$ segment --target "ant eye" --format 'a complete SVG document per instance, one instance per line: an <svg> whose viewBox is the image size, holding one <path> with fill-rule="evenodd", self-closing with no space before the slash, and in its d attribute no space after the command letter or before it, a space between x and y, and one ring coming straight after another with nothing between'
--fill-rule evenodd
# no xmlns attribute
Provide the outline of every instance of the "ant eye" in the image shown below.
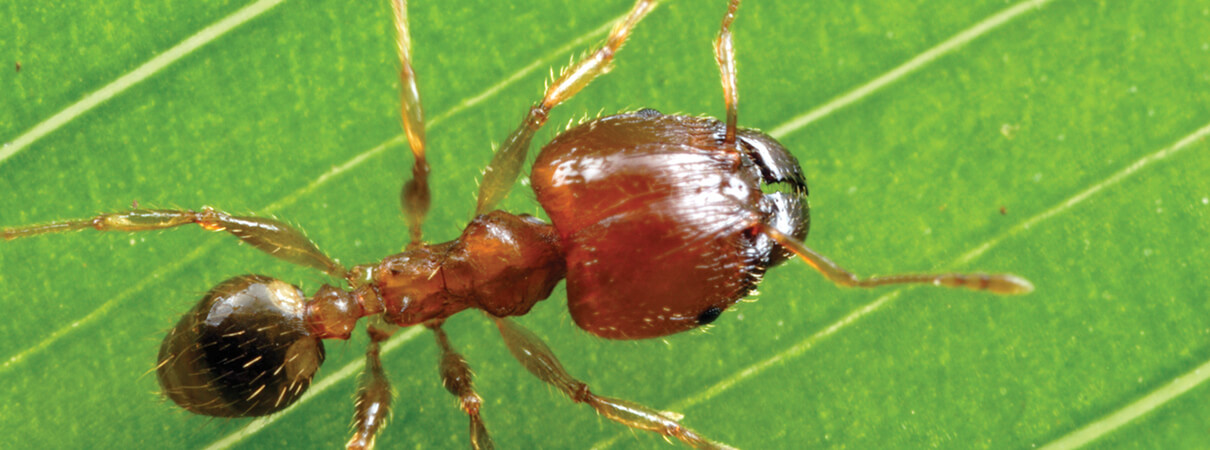
<svg viewBox="0 0 1210 450"><path fill-rule="evenodd" d="M305 325L305 297L298 288L282 281L259 275L246 275L224 281L210 290L197 306L185 314L165 338L160 349L157 375L164 393L181 407L196 413L221 417L260 416L276 412L292 404L308 388L314 374L325 357L321 340L312 336Z"/></svg>
<svg viewBox="0 0 1210 450"><path fill-rule="evenodd" d="M697 319L698 325L705 325L709 324L713 322L722 314L723 310L718 307L711 307L700 313Z"/></svg>
<svg viewBox="0 0 1210 450"><path fill-rule="evenodd" d="M664 115L657 110L652 108L643 108L636 112L635 114L642 117L647 118L655 118Z"/></svg>

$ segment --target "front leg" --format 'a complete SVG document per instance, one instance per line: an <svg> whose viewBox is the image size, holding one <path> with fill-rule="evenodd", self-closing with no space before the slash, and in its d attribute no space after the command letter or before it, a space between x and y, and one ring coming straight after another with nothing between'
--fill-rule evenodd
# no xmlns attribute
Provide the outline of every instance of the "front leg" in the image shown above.
<svg viewBox="0 0 1210 450"><path fill-rule="evenodd" d="M679 415L660 411L629 401L600 396L591 392L587 384L573 377L566 371L548 346L538 337L529 331L505 318L493 317L510 352L530 372L545 382L552 385L576 402L588 404L603 416L632 428L655 432L670 437L674 437L695 448L708 449L728 449L727 445L711 441L681 424Z"/></svg>
<svg viewBox="0 0 1210 450"><path fill-rule="evenodd" d="M542 100L530 109L520 125L501 144L486 169L479 191L476 215L487 214L504 198L516 180L526 156L533 136L545 123L552 109L572 97L598 76L606 72L614 58L635 27L657 5L657 0L637 0L630 12L621 22L617 23L604 44L579 62L561 72L560 76L548 85Z"/></svg>

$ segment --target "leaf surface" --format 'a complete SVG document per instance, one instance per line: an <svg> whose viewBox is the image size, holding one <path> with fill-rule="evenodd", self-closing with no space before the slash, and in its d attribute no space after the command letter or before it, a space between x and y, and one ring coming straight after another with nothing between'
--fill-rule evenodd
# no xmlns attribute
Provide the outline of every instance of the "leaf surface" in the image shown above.
<svg viewBox="0 0 1210 450"><path fill-rule="evenodd" d="M741 125L775 131L800 160L810 180L813 222L808 244L859 274L947 270L1013 272L1034 281L1036 293L1012 298L926 288L863 290L838 289L797 261L769 272L756 302L739 304L709 329L651 341L615 342L590 337L570 322L562 289L519 321L547 339L569 369L600 393L686 414L686 425L738 448L1022 447L1046 444L1114 412L1210 360L1210 254L1210 143L1200 137L1210 122L1210 9L1194 0L1168 2L1056 0L1012 15L993 28L979 28L1015 5L1001 1L858 1L849 2L746 1L736 19ZM257 15L0 161L0 227L144 207L214 208L275 216L301 227L327 252L349 264L375 261L402 248L408 236L398 208L398 189L411 164L398 124L397 71L389 9L384 2L324 5L289 0ZM183 229L139 234L81 232L0 243L0 430L19 447L198 448L231 439L246 447L332 448L346 442L355 376L365 339L328 343L328 360L317 381L331 386L255 431L242 420L213 420L188 414L158 399L153 367L161 336L211 285L243 273L265 273L313 290L329 279L235 244L228 236ZM544 76L603 37L603 27L628 10L628 0L554 1L535 6L483 1L411 5L415 63L429 125L434 204L425 232L431 241L452 240L470 217L481 169L541 91ZM1 142L13 142L40 123L247 4L142 0L94 7L13 1L4 6L10 31L0 38ZM647 107L670 113L723 116L721 91L711 49L724 2L668 1L642 22L611 71L557 111L536 140L546 142L569 120ZM630 432L553 393L512 360L488 321L464 313L445 327L474 369L489 431L501 447L662 446L657 435ZM397 394L393 422L378 440L381 447L465 448L467 421L440 385L432 338L423 333L394 345L384 361ZM1098 445L1174 448L1204 442L1210 393L1199 386L1116 429L1103 431ZM501 207L515 212L542 213L527 188L519 185ZM975 33L968 44L944 47L962 33ZM812 111L815 119L793 130L785 127Z"/></svg>

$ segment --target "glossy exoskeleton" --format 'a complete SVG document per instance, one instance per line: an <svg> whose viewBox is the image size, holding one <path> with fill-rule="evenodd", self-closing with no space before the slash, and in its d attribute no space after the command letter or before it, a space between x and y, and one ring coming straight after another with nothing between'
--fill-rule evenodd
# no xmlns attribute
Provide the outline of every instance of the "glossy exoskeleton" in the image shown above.
<svg viewBox="0 0 1210 450"><path fill-rule="evenodd" d="M789 254L759 229L764 225L803 241L809 225L806 182L796 159L771 137L753 130L738 130L733 147L725 145L726 124L713 119L667 115L648 109L639 112L599 118L565 131L542 149L531 173L532 186L560 236L566 258L569 310L578 326L598 336L621 339L657 337L688 330L714 321L721 312L754 289L766 269L786 259ZM649 266L638 261L658 263L658 276Z"/></svg>
<svg viewBox="0 0 1210 450"><path fill-rule="evenodd" d="M562 132L541 149L531 171L532 186L551 223L494 209L516 180L535 132L544 125L552 108L571 97L605 71L637 23L655 6L656 0L639 0L599 49L563 72L502 144L485 172L474 217L456 240L434 244L422 242L420 228L430 204L423 112L412 66L405 0L393 0L401 65L402 121L415 163L400 198L412 235L408 250L377 262L346 268L324 254L298 230L272 219L234 216L215 210L139 210L2 230L5 239L89 228L104 231L143 231L195 224L212 231L224 231L277 258L318 269L344 282L344 287L325 285L308 298L294 285L262 275L241 275L218 284L173 328L161 345L157 375L165 395L190 412L219 417L259 416L282 410L300 399L324 359L323 339L348 339L360 318L371 317L365 374L360 384L349 448L370 448L388 415L392 395L380 361L380 343L400 327L422 325L433 330L441 351L440 372L444 386L457 397L470 422L470 442L476 448L491 447L467 362L455 351L440 326L447 317L467 309L480 309L495 323L512 354L531 373L604 416L634 428L653 431L701 448L725 447L683 426L678 415L593 393L586 384L571 376L541 339L506 318L526 313L566 278L570 314L580 328L609 339L638 339L669 335L709 324L755 288L766 270L796 255L838 285L866 287L913 282L1017 295L1033 289L1027 281L1008 274L923 274L859 278L804 245L810 223L806 180L796 158L768 134L737 127L738 101L731 27L740 0L730 1L714 46L727 108L726 120L666 114L650 109L592 119Z"/></svg>
<svg viewBox="0 0 1210 450"><path fill-rule="evenodd" d="M270 414L292 403L309 387L312 378L324 359L323 341L311 335L306 326L305 296L298 288L281 281L258 275L246 275L227 280L211 289L199 304L184 316L165 338L161 347L157 375L165 395L189 411L210 416L233 417Z"/></svg>

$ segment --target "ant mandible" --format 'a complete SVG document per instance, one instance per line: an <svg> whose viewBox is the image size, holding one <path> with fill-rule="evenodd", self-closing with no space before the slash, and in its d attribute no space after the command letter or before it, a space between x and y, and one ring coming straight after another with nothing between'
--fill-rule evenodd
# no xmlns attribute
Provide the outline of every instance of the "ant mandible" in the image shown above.
<svg viewBox="0 0 1210 450"><path fill-rule="evenodd" d="M72 230L147 231L196 224L209 231L224 231L281 260L318 269L344 281L347 287L323 286L309 298L297 286L263 275L241 275L218 284L164 337L155 371L165 395L184 409L209 416L236 417L268 415L288 407L303 394L324 359L322 339L348 339L359 319L371 316L365 373L358 390L351 448L370 448L386 419L391 401L390 387L380 361L380 343L401 327L421 325L433 330L441 351L440 370L443 383L470 418L470 441L474 448L491 448L467 362L452 347L441 326L445 319L465 309L480 309L494 321L511 353L527 370L573 399L626 426L657 432L700 448L725 447L682 425L673 414L593 393L585 383L568 374L543 340L506 318L526 313L566 278L570 313L579 328L610 340L662 337L709 324L755 288L766 270L796 255L836 284L861 288L913 282L1005 294L1030 293L1029 282L1009 274L919 274L859 278L804 245L809 225L806 179L795 157L769 135L737 126L738 95L731 28L740 0L730 0L714 47L726 104L726 120L664 114L648 109L589 120L563 132L542 148L531 170L532 187L552 223L493 209L516 181L534 134L544 125L551 111L605 72L635 26L656 6L658 0L639 0L599 48L561 73L499 148L484 173L474 217L456 240L437 244L423 243L420 230L430 205L423 112L412 66L405 0L392 0L400 63L402 122L415 164L400 196L412 239L407 250L374 263L347 268L334 261L296 229L273 219L235 216L215 210L136 210L81 219L2 229L4 240Z"/></svg>

